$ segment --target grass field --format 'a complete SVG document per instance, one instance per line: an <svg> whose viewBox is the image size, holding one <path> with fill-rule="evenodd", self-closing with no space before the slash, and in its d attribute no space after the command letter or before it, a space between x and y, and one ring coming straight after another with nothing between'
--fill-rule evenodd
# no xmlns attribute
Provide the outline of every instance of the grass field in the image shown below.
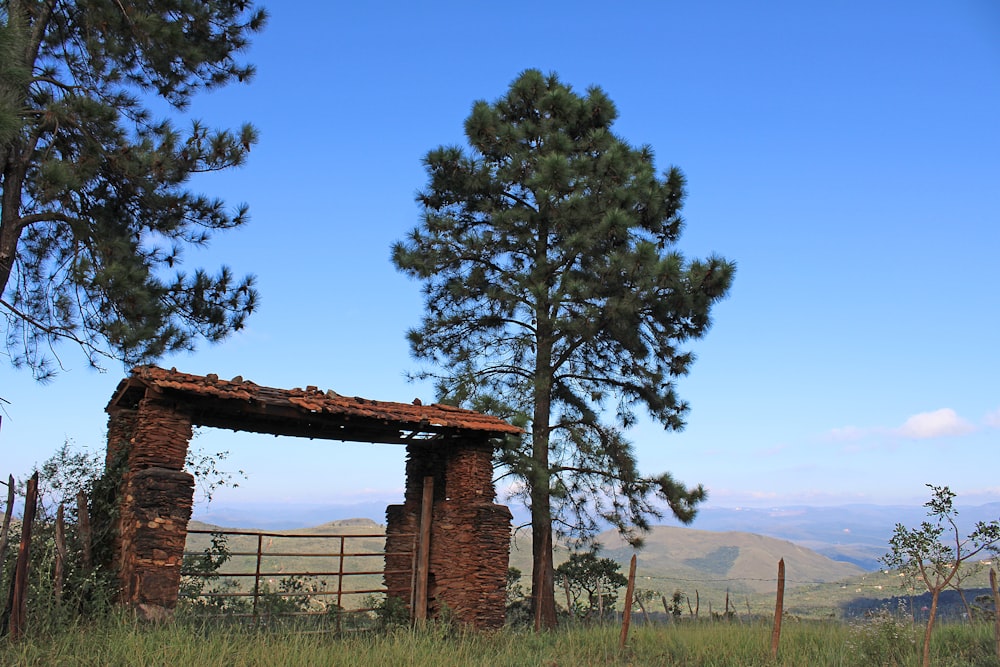
<svg viewBox="0 0 1000 667"><path fill-rule="evenodd" d="M402 629L338 637L328 634L293 631L251 631L202 627L178 622L154 626L143 625L121 616L48 634L28 637L17 643L0 642L0 664L8 666L60 665L208 667L297 665L352 666L511 666L534 665L549 667L590 665L613 666L665 665L680 666L860 666L917 664L918 629L896 619L886 618L857 625L831 621L785 622L777 661L770 660L770 625L712 622L633 627L625 650L618 650L620 627L613 625L590 627L565 627L547 634L508 629L493 633L463 632L439 623L420 631ZM933 644L933 665L997 667L990 625L942 625L936 632Z"/></svg>

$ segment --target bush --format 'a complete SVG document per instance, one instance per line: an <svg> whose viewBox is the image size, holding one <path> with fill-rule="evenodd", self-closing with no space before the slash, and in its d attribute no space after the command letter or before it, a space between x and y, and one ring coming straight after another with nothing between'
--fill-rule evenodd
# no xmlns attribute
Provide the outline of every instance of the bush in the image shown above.
<svg viewBox="0 0 1000 667"><path fill-rule="evenodd" d="M858 657L858 664L886 667L893 667L912 664L914 658L919 632L912 624L906 613L905 603L900 602L896 612L885 606L870 614L866 620L852 624L851 640L848 645Z"/></svg>

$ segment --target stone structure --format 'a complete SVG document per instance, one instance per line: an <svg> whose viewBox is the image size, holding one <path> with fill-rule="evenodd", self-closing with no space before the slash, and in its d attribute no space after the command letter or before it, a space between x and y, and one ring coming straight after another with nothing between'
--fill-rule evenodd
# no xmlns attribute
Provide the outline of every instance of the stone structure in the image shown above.
<svg viewBox="0 0 1000 667"><path fill-rule="evenodd" d="M509 552L511 515L507 507L494 504L492 446L480 440L471 440L448 448L412 444L407 447L406 486L404 505L392 505L387 508L387 553L405 554L412 551L413 536L419 533L424 479L433 479L433 498L431 513L427 598L424 602L427 617L436 616L444 604L459 618L479 628L498 628L504 624L505 591ZM413 612L416 574L413 570L413 560L408 554L386 557L385 581L388 595L402 600Z"/></svg>
<svg viewBox="0 0 1000 667"><path fill-rule="evenodd" d="M119 489L119 517L114 562L121 586L121 599L149 619L168 616L176 604L187 524L191 515L194 480L183 468L192 429L196 425L270 434L407 445L405 503L388 507L387 552L406 551L406 556L387 556L385 579L389 594L402 599L412 609L424 609L433 617L445 603L459 621L484 629L503 624L511 514L505 507L493 503L492 453L497 437L521 431L499 419L449 406L392 403L345 397L313 388L285 390L263 387L238 377L228 381L212 375L202 377L144 365L120 383L109 405L108 463L124 457L125 468ZM414 601L413 536L419 533L423 482L428 476L434 480L426 601Z"/></svg>

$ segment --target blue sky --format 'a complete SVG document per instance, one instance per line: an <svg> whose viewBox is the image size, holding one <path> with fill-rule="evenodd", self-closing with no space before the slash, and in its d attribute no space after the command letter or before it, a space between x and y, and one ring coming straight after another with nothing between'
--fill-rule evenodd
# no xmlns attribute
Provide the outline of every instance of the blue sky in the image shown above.
<svg viewBox="0 0 1000 667"><path fill-rule="evenodd" d="M319 386L346 395L407 402L434 398L430 386L406 383L404 372L414 368L404 337L423 311L418 284L394 272L388 248L419 221L414 195L426 183L420 160L432 147L463 142L462 124L474 100L499 98L519 72L530 67L553 71L579 91L599 84L618 105L617 134L635 144L651 144L660 166L678 165L690 183L681 249L692 258L716 252L739 264L731 297L718 306L709 336L692 346L699 358L679 392L692 405L686 431L672 434L646 422L631 432L642 468L707 485L714 506L925 502L925 483L949 484L963 502L1000 501L996 448L1000 437L1000 291L997 278L1000 237L1000 6L989 0L911 2L687 2L325 3L270 3L271 21L246 57L259 67L255 81L194 99L190 115L220 127L252 121L262 135L245 168L200 179L200 190L252 208L249 227L217 237L208 250L186 254L186 267L228 265L257 275L263 303L245 331L220 345L162 361L186 372L244 378L275 387ZM192 443L205 451L230 450L228 465L249 475L238 489L217 492L216 502L333 503L402 498L403 448L278 438L205 430ZM103 374L90 371L75 349L59 349L66 371L49 386L37 386L28 373L3 369L0 459L17 476L44 460L67 438L84 448L103 449L106 402L125 371L114 363Z"/></svg>

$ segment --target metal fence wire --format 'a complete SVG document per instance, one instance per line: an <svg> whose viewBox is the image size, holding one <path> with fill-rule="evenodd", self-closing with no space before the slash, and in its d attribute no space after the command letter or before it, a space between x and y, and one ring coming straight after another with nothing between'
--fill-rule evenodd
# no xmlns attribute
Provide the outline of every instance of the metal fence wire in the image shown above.
<svg viewBox="0 0 1000 667"><path fill-rule="evenodd" d="M355 616L351 626L363 625L362 618L370 619L385 601L384 575L398 573L385 571L385 533L334 534L192 529L187 534L211 536L210 544L201 551L185 551L180 598L204 614L253 619L255 623L275 617L329 617L335 619L339 631L346 615ZM399 536L410 539L411 550L392 554L416 557L416 534ZM310 540L298 550L293 543ZM380 548L373 549L373 541L380 543Z"/></svg>

